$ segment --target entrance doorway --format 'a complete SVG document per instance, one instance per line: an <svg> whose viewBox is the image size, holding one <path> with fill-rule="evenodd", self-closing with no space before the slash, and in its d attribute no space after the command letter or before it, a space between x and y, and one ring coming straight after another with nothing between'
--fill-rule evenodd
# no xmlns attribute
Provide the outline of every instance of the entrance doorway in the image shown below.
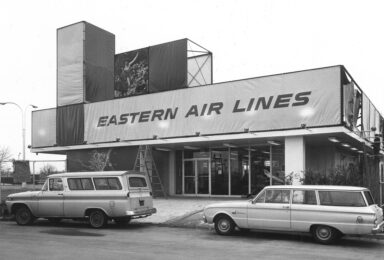
<svg viewBox="0 0 384 260"><path fill-rule="evenodd" d="M210 159L185 159L183 165L183 194L198 195L208 195L211 193L210 184L211 181L210 176L211 176L210 171Z"/></svg>

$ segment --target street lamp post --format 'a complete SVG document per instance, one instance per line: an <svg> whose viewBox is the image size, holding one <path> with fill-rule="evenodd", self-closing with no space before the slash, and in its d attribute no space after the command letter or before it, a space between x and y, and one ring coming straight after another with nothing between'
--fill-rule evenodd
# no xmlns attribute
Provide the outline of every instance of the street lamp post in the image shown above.
<svg viewBox="0 0 384 260"><path fill-rule="evenodd" d="M26 106L25 105L24 111L21 106L14 102L0 102L0 105L12 104L18 107L21 113L22 129L22 150L23 160L25 160L25 151L26 127L26 122L25 124L26 116L26 111L28 107L37 108L38 108L37 106L30 104Z"/></svg>

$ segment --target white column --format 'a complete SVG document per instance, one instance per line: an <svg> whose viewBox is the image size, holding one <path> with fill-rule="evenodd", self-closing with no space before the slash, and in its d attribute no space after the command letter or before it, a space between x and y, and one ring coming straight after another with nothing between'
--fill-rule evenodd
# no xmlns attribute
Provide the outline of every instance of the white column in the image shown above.
<svg viewBox="0 0 384 260"><path fill-rule="evenodd" d="M294 177L291 184L300 184L300 179L304 177L305 167L305 142L303 136L295 136L291 137L285 137L285 175L286 177L293 173Z"/></svg>
<svg viewBox="0 0 384 260"><path fill-rule="evenodd" d="M175 159L175 151L170 151L169 154L169 178L168 176L169 186L168 184L169 190L168 189L169 195L175 195L176 191L175 185L176 179Z"/></svg>

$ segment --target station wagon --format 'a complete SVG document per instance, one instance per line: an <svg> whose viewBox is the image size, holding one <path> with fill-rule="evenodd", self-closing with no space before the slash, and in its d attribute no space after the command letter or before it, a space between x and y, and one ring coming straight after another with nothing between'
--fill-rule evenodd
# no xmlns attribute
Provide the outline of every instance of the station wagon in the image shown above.
<svg viewBox="0 0 384 260"><path fill-rule="evenodd" d="M205 207L203 217L205 222L214 224L216 232L221 235L229 235L234 231L235 227L246 230L250 229L284 231L305 232L310 232L318 243L329 244L346 234L369 234L383 232L384 221L382 209L376 205L369 190L361 187L333 186L320 186L298 185L296 186L269 186L263 189L254 199L247 201L240 201L212 204Z"/></svg>

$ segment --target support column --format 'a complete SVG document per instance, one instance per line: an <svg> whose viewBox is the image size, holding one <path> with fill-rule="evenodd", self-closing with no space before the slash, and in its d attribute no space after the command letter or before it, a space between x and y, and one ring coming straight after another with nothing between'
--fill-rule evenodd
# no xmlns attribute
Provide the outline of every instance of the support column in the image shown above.
<svg viewBox="0 0 384 260"><path fill-rule="evenodd" d="M295 136L291 137L285 137L285 174L286 178L291 174L293 175L292 184L301 184L300 181L304 176L305 170L305 142L303 136Z"/></svg>
<svg viewBox="0 0 384 260"><path fill-rule="evenodd" d="M169 154L169 186L168 184L169 189L168 192L170 196L175 195L176 191L176 163L175 159L176 159L175 151L170 151Z"/></svg>

